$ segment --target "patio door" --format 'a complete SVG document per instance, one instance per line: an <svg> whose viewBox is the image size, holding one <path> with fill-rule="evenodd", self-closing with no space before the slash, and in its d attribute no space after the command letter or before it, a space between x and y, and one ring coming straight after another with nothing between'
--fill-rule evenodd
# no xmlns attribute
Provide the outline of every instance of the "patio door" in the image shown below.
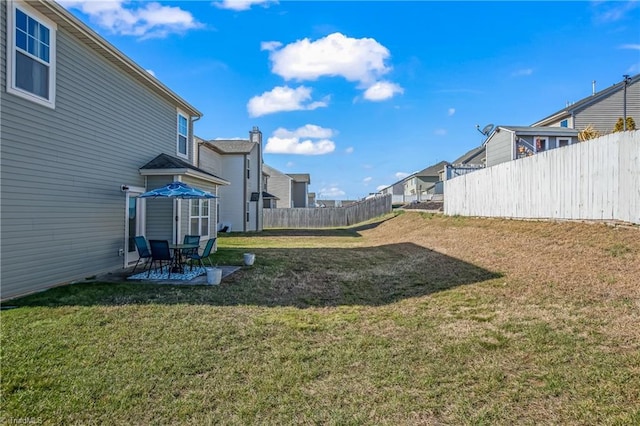
<svg viewBox="0 0 640 426"><path fill-rule="evenodd" d="M144 199L138 197L144 192L144 188L135 188L131 187L126 191L125 218L125 237L124 260L124 268L138 261L139 256L134 243L134 236L145 235L145 218Z"/></svg>

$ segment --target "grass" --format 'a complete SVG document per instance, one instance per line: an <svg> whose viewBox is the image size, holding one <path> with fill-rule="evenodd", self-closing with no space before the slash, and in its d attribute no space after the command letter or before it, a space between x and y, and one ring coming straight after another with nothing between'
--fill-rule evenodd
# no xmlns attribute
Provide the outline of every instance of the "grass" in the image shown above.
<svg viewBox="0 0 640 426"><path fill-rule="evenodd" d="M382 424L492 424L639 424L640 416L640 229L614 228L599 224L532 222L449 217L409 212L347 229L289 231L276 229L258 234L220 235L215 262L241 265L243 252L256 252L256 263L224 279L221 286L180 287L96 282L62 287L9 302L18 308L1 311L2 417L6 423L30 417L42 424Z"/></svg>

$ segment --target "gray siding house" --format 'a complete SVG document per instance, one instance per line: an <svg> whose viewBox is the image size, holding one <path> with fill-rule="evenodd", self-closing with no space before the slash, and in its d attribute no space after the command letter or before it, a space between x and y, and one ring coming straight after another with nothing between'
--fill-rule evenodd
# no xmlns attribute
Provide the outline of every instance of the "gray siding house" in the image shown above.
<svg viewBox="0 0 640 426"><path fill-rule="evenodd" d="M434 194L436 191L436 185L440 180L440 176L441 172L448 163L445 161L441 161L409 176L403 180L404 186L404 196L417 196L416 200L419 201L425 198L429 194Z"/></svg>
<svg viewBox="0 0 640 426"><path fill-rule="evenodd" d="M9 1L0 3L0 99L1 109L0 130L1 206L1 299L6 299L93 276L132 264L138 259L131 242L134 235L175 240L197 228L214 236L214 202L176 202L138 199L139 194L174 180L180 180L214 192L226 181L193 165L193 122L202 116L200 112L127 57L55 2L36 0L27 2ZM178 216L178 236L174 220Z"/></svg>
<svg viewBox="0 0 640 426"><path fill-rule="evenodd" d="M262 132L255 126L249 133L249 139L218 139L206 141L199 139L198 148L199 165L205 170L223 175L230 184L219 189L220 200L218 221L219 228L225 226L232 231L263 231L263 210L262 143Z"/></svg>
<svg viewBox="0 0 640 426"><path fill-rule="evenodd" d="M640 74L628 78L626 83L622 81L598 92L593 91L592 95L570 105L532 124L532 127L564 127L572 129L583 130L590 125L602 134L607 134L612 132L618 119L623 117L625 106L625 91L626 93L626 117L632 117L636 124L636 128L640 128Z"/></svg>
<svg viewBox="0 0 640 426"><path fill-rule="evenodd" d="M484 145L470 150L452 162L445 165L441 173L440 180L443 181L484 168L486 161L486 149Z"/></svg>
<svg viewBox="0 0 640 426"><path fill-rule="evenodd" d="M569 145L578 142L578 130L559 127L539 127L517 126L496 126L484 143L486 151L486 166L488 167L505 162L536 154L536 153Z"/></svg>
<svg viewBox="0 0 640 426"><path fill-rule="evenodd" d="M286 174L264 163L263 167L264 189L270 197L267 208L274 208L275 201L277 200L277 208L290 208L309 207L309 202L308 189L310 182L310 174Z"/></svg>

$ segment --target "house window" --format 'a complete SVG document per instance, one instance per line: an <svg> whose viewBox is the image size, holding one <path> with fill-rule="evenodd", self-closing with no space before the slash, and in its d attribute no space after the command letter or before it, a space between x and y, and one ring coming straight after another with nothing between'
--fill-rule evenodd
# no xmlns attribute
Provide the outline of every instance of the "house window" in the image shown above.
<svg viewBox="0 0 640 426"><path fill-rule="evenodd" d="M568 119L567 121L566 119L561 121L560 126L561 127L567 128L568 126Z"/></svg>
<svg viewBox="0 0 640 426"><path fill-rule="evenodd" d="M249 215L250 204L248 201L246 204L246 222L249 222L250 220L250 213Z"/></svg>
<svg viewBox="0 0 640 426"><path fill-rule="evenodd" d="M210 203L209 200L190 200L189 231L190 229L190 235L199 235L202 237L209 237L209 207Z"/></svg>
<svg viewBox="0 0 640 426"><path fill-rule="evenodd" d="M535 144L536 152L542 152L548 150L548 138L539 137L535 137Z"/></svg>
<svg viewBox="0 0 640 426"><path fill-rule="evenodd" d="M250 179L250 159L248 158L247 157L246 164L247 179Z"/></svg>
<svg viewBox="0 0 640 426"><path fill-rule="evenodd" d="M187 157L188 125L188 120L186 116L181 113L178 113L177 118L177 154L180 156Z"/></svg>
<svg viewBox="0 0 640 426"><path fill-rule="evenodd" d="M562 147L567 146L571 144L571 139L569 138L559 138L557 139L558 143L558 147Z"/></svg>
<svg viewBox="0 0 640 426"><path fill-rule="evenodd" d="M51 108L55 108L55 95L56 25L45 17L22 3L11 2L8 11L8 40L10 48L7 57L7 69L9 74L7 80L7 92Z"/></svg>

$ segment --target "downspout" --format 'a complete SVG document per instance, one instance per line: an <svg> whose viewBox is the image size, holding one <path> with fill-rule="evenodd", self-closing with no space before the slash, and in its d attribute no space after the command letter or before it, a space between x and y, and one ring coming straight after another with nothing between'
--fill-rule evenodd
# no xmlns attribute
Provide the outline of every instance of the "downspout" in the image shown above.
<svg viewBox="0 0 640 426"><path fill-rule="evenodd" d="M190 133L192 140L192 147L195 140L194 127L193 123L194 123L203 117L201 116L191 116L190 125ZM199 146L200 144L198 143L196 148L192 150L192 156L196 156L197 158L192 158L192 163L197 167L199 167Z"/></svg>
<svg viewBox="0 0 640 426"><path fill-rule="evenodd" d="M247 220L246 215L248 214L247 203L247 192L248 186L246 174L247 168L247 154L244 154L243 157L243 170L242 170L244 178L243 181L243 192L245 196L243 200L243 218L242 216L243 224L243 231L247 233Z"/></svg>

